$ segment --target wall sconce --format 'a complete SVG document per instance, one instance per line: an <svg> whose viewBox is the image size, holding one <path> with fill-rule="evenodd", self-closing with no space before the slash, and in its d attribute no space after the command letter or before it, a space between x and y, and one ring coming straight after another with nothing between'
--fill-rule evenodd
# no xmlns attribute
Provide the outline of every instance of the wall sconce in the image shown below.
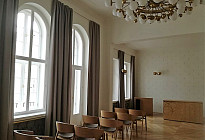
<svg viewBox="0 0 205 140"><path fill-rule="evenodd" d="M127 74L127 70L123 69L120 71L125 74L126 72Z"/></svg>
<svg viewBox="0 0 205 140"><path fill-rule="evenodd" d="M163 73L159 72L153 72L153 75L161 75Z"/></svg>

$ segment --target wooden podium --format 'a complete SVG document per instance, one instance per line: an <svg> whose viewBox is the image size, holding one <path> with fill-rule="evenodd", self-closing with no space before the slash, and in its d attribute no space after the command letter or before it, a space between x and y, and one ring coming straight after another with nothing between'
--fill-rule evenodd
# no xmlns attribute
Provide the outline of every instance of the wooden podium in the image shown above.
<svg viewBox="0 0 205 140"><path fill-rule="evenodd" d="M134 108L138 110L142 110L145 111L148 116L152 116L153 114L153 98L145 98L135 97L134 100Z"/></svg>

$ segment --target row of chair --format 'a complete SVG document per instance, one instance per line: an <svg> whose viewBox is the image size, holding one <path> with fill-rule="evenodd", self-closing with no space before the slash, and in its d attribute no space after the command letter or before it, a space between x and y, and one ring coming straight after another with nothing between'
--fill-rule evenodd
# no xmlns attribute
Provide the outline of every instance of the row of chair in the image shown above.
<svg viewBox="0 0 205 140"><path fill-rule="evenodd" d="M100 118L93 116L87 116L83 115L82 118L83 122L82 126L76 126L66 123L60 122L56 122L57 133L56 134L56 139L75 139L92 138L97 139L97 140L101 138L103 139L107 138L108 140L108 135L111 134L116 140L117 136L117 132L120 131L122 134L122 140L123 138L123 128L126 128L128 132L128 128L132 129L134 124L136 124L136 135L137 133L137 122L138 120L142 120L142 130L143 128L143 120L145 120L146 128L147 131L147 127L146 114L145 112L131 109L127 110L128 109L119 108L115 108L115 112L101 111L101 116ZM43 136L38 137L35 135L30 131L15 131L15 139L18 140L31 140L29 139L24 139L25 135L29 135L30 138L35 139L41 140L42 139L46 139L51 140L55 138L51 137ZM131 137L132 135L132 130L131 132Z"/></svg>

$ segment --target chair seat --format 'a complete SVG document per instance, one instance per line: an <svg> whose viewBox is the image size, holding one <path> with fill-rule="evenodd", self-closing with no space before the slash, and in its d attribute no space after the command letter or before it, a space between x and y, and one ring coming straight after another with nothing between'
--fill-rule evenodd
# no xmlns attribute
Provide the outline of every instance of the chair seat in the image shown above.
<svg viewBox="0 0 205 140"><path fill-rule="evenodd" d="M140 120L144 118L142 116L138 116L137 115L136 120Z"/></svg>
<svg viewBox="0 0 205 140"><path fill-rule="evenodd" d="M85 127L92 128L98 128L98 124L84 124Z"/></svg>
<svg viewBox="0 0 205 140"><path fill-rule="evenodd" d="M74 135L74 133L60 133L57 135L63 138L68 139L69 139L73 137Z"/></svg>
<svg viewBox="0 0 205 140"><path fill-rule="evenodd" d="M128 125L129 125L133 122L131 121L129 121L125 120L124 119L123 124Z"/></svg>
<svg viewBox="0 0 205 140"><path fill-rule="evenodd" d="M116 128L105 127L101 127L101 129L107 132L115 132L116 130Z"/></svg>

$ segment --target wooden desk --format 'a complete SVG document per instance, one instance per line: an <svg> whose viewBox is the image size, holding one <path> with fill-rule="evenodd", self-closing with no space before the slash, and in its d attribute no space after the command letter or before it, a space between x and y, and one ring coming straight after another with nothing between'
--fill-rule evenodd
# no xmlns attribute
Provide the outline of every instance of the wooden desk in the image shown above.
<svg viewBox="0 0 205 140"><path fill-rule="evenodd" d="M168 100L164 100L163 103L163 115L164 119L170 120L181 121L197 123L203 123L203 104L202 102L186 101L182 101Z"/></svg>
<svg viewBox="0 0 205 140"><path fill-rule="evenodd" d="M134 100L134 108L137 109L137 107L137 103L136 103L138 99L140 102L140 108L138 108L140 110L141 110L145 111L148 116L153 116L153 98L145 98L135 97Z"/></svg>

